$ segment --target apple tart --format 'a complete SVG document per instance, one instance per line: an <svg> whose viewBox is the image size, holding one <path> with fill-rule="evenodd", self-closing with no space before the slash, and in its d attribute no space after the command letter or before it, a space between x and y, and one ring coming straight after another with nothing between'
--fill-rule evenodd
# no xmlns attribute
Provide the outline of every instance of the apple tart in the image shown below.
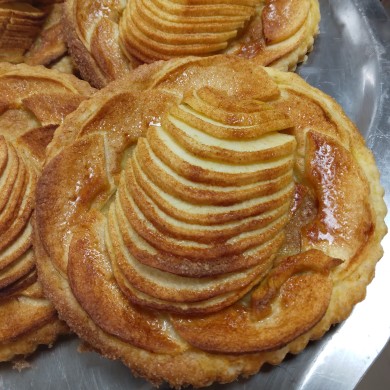
<svg viewBox="0 0 390 390"><path fill-rule="evenodd" d="M252 59L259 64L285 70L294 70L298 62L303 61L313 45L314 38L317 33L320 17L318 0L223 0L218 2L205 0L155 0L151 1L137 0L128 1L108 0L103 1L85 0L68 0L66 4L65 17L65 33L70 52L84 79L88 80L93 86L101 88L111 81L121 77L140 64L191 55L204 56L226 53Z"/></svg>
<svg viewBox="0 0 390 390"><path fill-rule="evenodd" d="M45 20L45 12L39 8L34 6L26 1L14 1L0 1L0 60L16 63L23 62L23 57L25 53L30 47L38 35Z"/></svg>
<svg viewBox="0 0 390 390"><path fill-rule="evenodd" d="M41 344L52 344L58 335L68 331L66 325L58 319L54 307L44 296L41 286L37 280L35 257L32 248L32 215L35 205L35 189L45 156L45 148L52 138L54 131L63 120L65 116L75 109L93 90L83 81L40 67L30 67L26 65L0 64L0 314L0 361L10 360L17 355L25 355L32 352Z"/></svg>
<svg viewBox="0 0 390 390"><path fill-rule="evenodd" d="M47 150L47 162L37 186L36 228L34 237L39 275L45 291L69 326L92 347L108 358L121 359L133 372L156 384L167 382L172 386L204 386L216 382L227 382L256 373L265 362L278 364L288 352L299 353L311 340L320 338L332 325L347 318L355 304L364 298L366 287L373 277L376 263L382 255L381 240L385 233L383 192L374 160L358 131L334 100L306 83L297 75L268 68L234 56L177 58L141 66L125 78L111 83L66 118Z"/></svg>
<svg viewBox="0 0 390 390"><path fill-rule="evenodd" d="M67 48L63 33L63 26L62 17L64 4L62 4L64 0L27 0L23 1L13 0L0 0L0 17L1 21L0 44L0 61L14 63L26 63L30 65L43 65L49 68L54 68L66 73L74 73L75 69L72 61L67 52Z"/></svg>

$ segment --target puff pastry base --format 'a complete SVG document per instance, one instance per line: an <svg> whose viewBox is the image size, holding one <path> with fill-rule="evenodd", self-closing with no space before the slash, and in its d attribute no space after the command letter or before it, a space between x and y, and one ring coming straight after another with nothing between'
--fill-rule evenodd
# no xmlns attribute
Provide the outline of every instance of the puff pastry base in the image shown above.
<svg viewBox="0 0 390 390"><path fill-rule="evenodd" d="M333 325L347 318L355 304L364 299L366 287L373 278L376 264L382 255L381 240L386 232L384 221L386 208L375 162L358 131L333 99L304 82L299 76L269 68L232 56L217 56L205 58L183 58L141 66L126 78L112 83L68 116L48 148L48 160L38 185L37 227L34 241L37 254L38 271L46 293L71 328L94 348L108 358L122 360L133 372L156 384L167 382L174 387L189 385L197 387L232 381L238 377L256 374L264 363L279 364L288 353L300 353L311 340L319 339ZM252 194L250 185L290 170L295 190L290 194L288 183L276 192L290 196L288 220L271 229L272 222L260 231L247 228L248 213L262 214L257 204L279 206L280 196ZM272 231L273 238L283 231L283 242L272 241L272 251L253 265L249 252L236 252L250 241L249 248L257 248L269 240L264 233ZM150 158L179 184L166 187L147 173L149 161L141 150L149 150ZM256 277L243 279L244 291L227 280L228 267L239 278L245 270L254 270ZM241 231L233 233L234 241L216 235L214 226L219 226L223 234L230 234L232 220L236 215ZM285 140L272 153L256 140L261 132L268 136L267 146ZM165 226L147 216L153 211L170 215ZM251 200L226 203L228 188L235 197L249 196ZM223 167L232 160L239 175L235 176ZM173 137L167 120L179 129ZM203 237L189 226L206 229ZM289 160L292 153L294 165L282 169ZM238 149L236 136L246 148ZM240 177L238 185L226 184ZM158 136L160 149L152 142ZM189 123L184 115L196 118ZM187 137L196 138L203 146ZM217 214L224 208L230 212ZM291 152L290 136L294 139ZM140 197L131 196L136 190ZM144 213L143 220L135 218Z"/></svg>

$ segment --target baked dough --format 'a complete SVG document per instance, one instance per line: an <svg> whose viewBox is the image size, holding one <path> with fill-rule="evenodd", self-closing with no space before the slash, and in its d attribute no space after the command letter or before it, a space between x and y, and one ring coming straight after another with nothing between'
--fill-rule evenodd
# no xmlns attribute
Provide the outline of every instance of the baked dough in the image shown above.
<svg viewBox="0 0 390 390"><path fill-rule="evenodd" d="M90 82L93 86L101 88L109 82L122 76L139 64L191 55L205 56L221 53L228 53L251 59L262 65L274 67L283 70L293 70L312 48L314 37L317 33L320 17L318 0L227 0L215 2L206 0L159 0L147 1L141 0L129 1L107 0L97 2L93 0L67 0L65 13L66 25L65 33L70 52L80 70L82 77Z"/></svg>
<svg viewBox="0 0 390 390"><path fill-rule="evenodd" d="M44 298L41 286L37 281L35 258L32 247L32 215L35 204L35 191L37 182L45 156L45 148L52 138L55 130L67 115L94 91L90 86L72 76L66 76L54 71L50 71L42 67L30 67L26 65L0 64L0 315L0 361L10 360L17 355L25 355L32 352L41 344L52 344L58 335L68 331L66 325L58 320L56 312L51 303Z"/></svg>
<svg viewBox="0 0 390 390"><path fill-rule="evenodd" d="M256 373L265 362L277 364L289 353L301 352L310 340L320 338L332 325L347 318L355 304L364 298L367 285L373 277L376 263L383 253L380 242L386 231L384 220L386 208L375 162L361 135L334 100L306 83L297 75L267 68L234 56L216 56L204 58L183 58L141 66L124 79L113 82L67 117L48 148L47 162L37 188L37 227L35 237L38 271L45 290L63 318L78 335L107 357L122 360L132 371L156 384L166 381L172 386L205 386L215 382L227 382Z"/></svg>

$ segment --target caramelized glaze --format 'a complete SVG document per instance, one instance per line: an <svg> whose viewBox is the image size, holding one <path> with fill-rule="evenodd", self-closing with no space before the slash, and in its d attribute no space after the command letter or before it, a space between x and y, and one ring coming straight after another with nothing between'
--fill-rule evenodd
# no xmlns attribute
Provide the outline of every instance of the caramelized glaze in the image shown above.
<svg viewBox="0 0 390 390"><path fill-rule="evenodd" d="M2 111L0 118L0 310L1 314L0 329L0 361L10 360L16 355L32 353L39 344L52 344L59 334L67 332L67 326L59 320L53 305L45 298L40 285L36 278L36 260L32 245L32 217L35 204L35 193L37 182L45 156L45 149L52 138L55 130L67 114L74 110L92 91L90 87L80 81L43 68L20 65L0 64L0 104Z"/></svg>
<svg viewBox="0 0 390 390"><path fill-rule="evenodd" d="M122 2L111 0L97 3L91 0L73 0L66 3L67 41L74 58L84 78L88 80L95 86L101 87L113 80L121 77L140 64L192 55L204 56L227 53L250 58L263 65L271 65L284 70L293 69L312 47L314 36L318 33L319 7L317 0L251 0L201 1L139 0Z"/></svg>
<svg viewBox="0 0 390 390"><path fill-rule="evenodd" d="M234 56L216 56L205 58L188 58L155 63L139 68L126 78L112 83L68 117L58 130L49 149L49 159L38 185L37 232L35 243L40 255L38 261L40 275L57 308L72 328L105 356L122 359L131 369L155 383L167 381L173 386L204 386L215 381L225 382L257 371L264 362L279 363L289 351L296 353L304 349L310 339L322 337L331 325L345 319L356 303L362 299L381 253L380 242L386 230L384 223L385 208L374 161L357 130L333 100L311 87L296 75L265 68Z"/></svg>

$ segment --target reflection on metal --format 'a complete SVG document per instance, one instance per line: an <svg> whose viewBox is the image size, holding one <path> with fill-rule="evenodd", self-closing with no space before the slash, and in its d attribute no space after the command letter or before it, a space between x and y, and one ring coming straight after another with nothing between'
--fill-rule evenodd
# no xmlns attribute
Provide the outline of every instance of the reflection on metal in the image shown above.
<svg viewBox="0 0 390 390"><path fill-rule="evenodd" d="M308 82L334 97L358 126L374 153L382 175L382 182L387 192L386 203L390 210L390 124L388 114L390 106L390 20L378 0L320 0L322 10L321 33L315 42L315 47L305 64L300 66L298 71ZM303 353L286 359L279 367L265 366L260 373L249 379L226 385L212 385L209 390L259 390L263 389L348 390L353 389L389 339L390 335L390 312L388 308L390 264L390 233L383 241L385 255L377 266L375 279L368 288L366 300L357 305L348 320L332 329L322 340L310 344ZM30 360L32 368L18 372L5 363L0 368L0 389L32 389L125 390L137 389L152 390L153 386L140 379L135 379L127 368L118 362L109 361L93 353L77 353L78 342L75 338L59 342L53 349L38 353ZM390 226L390 215L386 225Z"/></svg>

